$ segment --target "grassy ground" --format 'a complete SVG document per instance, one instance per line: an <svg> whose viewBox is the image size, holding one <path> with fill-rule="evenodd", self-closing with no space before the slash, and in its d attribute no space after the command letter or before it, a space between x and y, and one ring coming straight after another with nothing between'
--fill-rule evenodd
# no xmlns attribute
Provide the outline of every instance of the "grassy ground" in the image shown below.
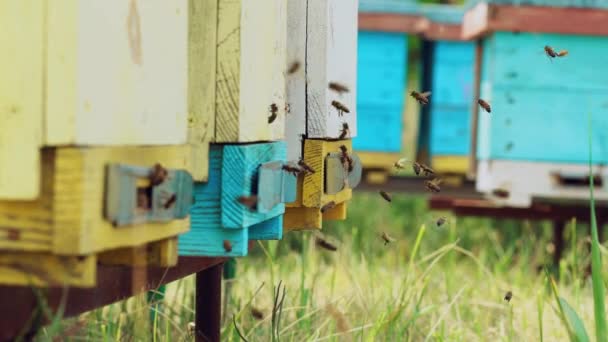
<svg viewBox="0 0 608 342"><path fill-rule="evenodd" d="M548 222L537 223L467 218L454 218L439 212L428 212L424 199L395 195L392 203L386 203L377 193L356 193L349 208L348 221L327 223L322 233L339 247L335 253L316 247L314 232L288 233L283 241L259 243L249 257L238 259L236 280L231 280L227 314L222 333L223 340L240 341L231 317L249 341L271 341L273 329L277 331L282 341L370 341L374 340L425 341L539 341L542 333L545 341L567 341L568 334L557 313L544 274L538 268L552 260L551 227ZM192 340L187 324L193 321L193 278L187 278L170 285L156 321L149 323L149 308L143 296L89 313L42 332L40 338L72 335L73 339L167 341ZM567 249L560 265L554 268L560 293L580 315L588 331L593 335L593 300L590 279L584 279L584 270L589 261L588 226L572 224L566 231ZM271 316L274 299L274 288L280 281L284 284L286 293L280 322L273 327ZM385 246L379 235L384 231L397 240ZM434 221L444 215L448 218L447 225L438 228ZM256 319L251 312L252 307L263 312L264 318ZM513 298L509 304L502 299L508 290L513 291Z"/></svg>

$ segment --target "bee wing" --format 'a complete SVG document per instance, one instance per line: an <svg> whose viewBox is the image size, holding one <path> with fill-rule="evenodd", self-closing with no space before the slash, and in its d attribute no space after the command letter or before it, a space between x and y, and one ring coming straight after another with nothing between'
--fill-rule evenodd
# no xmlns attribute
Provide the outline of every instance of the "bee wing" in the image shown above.
<svg viewBox="0 0 608 342"><path fill-rule="evenodd" d="M420 94L422 97L427 97L431 95L431 92L429 91L425 92L424 92Z"/></svg>

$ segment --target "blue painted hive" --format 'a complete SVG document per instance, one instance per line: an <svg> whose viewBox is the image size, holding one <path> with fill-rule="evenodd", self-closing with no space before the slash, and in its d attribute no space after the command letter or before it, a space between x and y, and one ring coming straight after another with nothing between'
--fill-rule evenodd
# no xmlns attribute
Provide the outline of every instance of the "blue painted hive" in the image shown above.
<svg viewBox="0 0 608 342"><path fill-rule="evenodd" d="M402 33L372 32L360 31L358 37L358 71L357 92L358 131L357 138L353 140L353 146L355 150L367 152L400 153L402 149L402 142L404 99L406 87L407 47L408 36Z"/></svg>
<svg viewBox="0 0 608 342"><path fill-rule="evenodd" d="M179 254L189 256L246 256L248 249L248 240L282 239L283 216L285 209L284 203L294 201L296 193L296 177L281 170L282 165L286 162L286 142L275 142L237 145L224 145L212 144L210 147L208 183L195 183L194 193L195 201L190 212L191 231L179 237ZM239 202L238 197L257 195L257 204L251 209Z"/></svg>
<svg viewBox="0 0 608 342"><path fill-rule="evenodd" d="M608 55L608 37L575 35L496 32L483 39L483 50L480 97L491 102L492 114L478 111L478 141L477 156L481 161L494 159L580 164L587 163L589 155L588 114L593 114L593 150L595 163L608 163L608 83L608 64L604 61ZM543 49L546 44L558 50L567 49L570 53L567 57L551 59L545 55Z"/></svg>

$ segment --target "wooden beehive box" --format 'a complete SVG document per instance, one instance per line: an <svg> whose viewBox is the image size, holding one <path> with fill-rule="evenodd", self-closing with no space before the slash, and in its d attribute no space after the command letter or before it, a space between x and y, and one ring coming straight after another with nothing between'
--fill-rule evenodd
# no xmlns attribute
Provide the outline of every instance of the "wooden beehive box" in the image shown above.
<svg viewBox="0 0 608 342"><path fill-rule="evenodd" d="M282 239L283 214L285 210L284 203L294 201L296 193L296 177L284 171L282 167L286 162L286 142L278 142L227 145L211 144L210 151L209 177L208 182L195 184L195 202L191 211L191 231L179 237L179 255L196 256L246 256L248 240ZM251 208L239 202L241 196L257 196L256 204Z"/></svg>
<svg viewBox="0 0 608 342"><path fill-rule="evenodd" d="M473 83L475 55L475 42L463 40L461 34L461 26L465 8L459 6L437 5L426 5L419 8L425 16L423 51L423 84L422 89L431 91L430 103L424 107L421 122L421 147L427 150L430 164L436 172L443 174L465 175L469 169L469 158L471 142L471 118L474 101Z"/></svg>
<svg viewBox="0 0 608 342"><path fill-rule="evenodd" d="M497 201L515 206L529 206L534 198L588 200L588 190L586 180L589 175L589 115L592 115L593 138L592 142L594 170L600 184L595 193L598 199L608 198L605 179L608 174L602 165L608 160L603 133L608 126L608 108L606 104L608 68L601 57L608 52L608 28L604 24L608 18L608 9L586 8L583 2L570 1L571 8L519 6L512 4L479 3L466 14L463 29L465 36L480 39L480 97L492 104L492 114L478 110L474 118L477 132L476 152L477 164L477 187L479 191L490 193L497 188L508 190L511 196ZM566 49L570 52L566 57L550 59L542 50L546 44L558 50Z"/></svg>
<svg viewBox="0 0 608 342"><path fill-rule="evenodd" d="M40 147L72 145L165 145L186 143L187 107L187 55L188 9L186 0L168 2L159 0L149 1L133 0L117 2L48 1L44 0L31 3L4 1L0 4L0 19L3 23L0 38L3 48L3 57L0 63L0 162L0 198L32 200L40 195Z"/></svg>

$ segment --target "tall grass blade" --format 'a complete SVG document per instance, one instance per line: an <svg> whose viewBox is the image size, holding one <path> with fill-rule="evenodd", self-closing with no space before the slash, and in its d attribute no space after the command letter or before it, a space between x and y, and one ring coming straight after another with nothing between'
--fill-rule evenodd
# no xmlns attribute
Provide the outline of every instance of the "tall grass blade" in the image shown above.
<svg viewBox="0 0 608 342"><path fill-rule="evenodd" d="M592 114L589 112L589 171L591 219L592 251L592 279L594 303L594 310L596 333L596 337L597 341L608 341L608 333L605 308L604 286L601 273L602 265L599 247L599 241L595 209L594 190L594 180L592 166Z"/></svg>
<svg viewBox="0 0 608 342"><path fill-rule="evenodd" d="M560 297L559 300L569 324L575 337L577 342L589 342L590 340L583 322L579 316L572 307L568 304L566 300Z"/></svg>
<svg viewBox="0 0 608 342"><path fill-rule="evenodd" d="M560 299L556 284L553 278L550 274L548 269L545 266L544 270L547 277L548 282L549 282L552 293L557 303L558 309L559 309L558 314L563 324L567 330L569 337L572 342L576 342L575 336L567 318L564 307L562 306L562 302Z"/></svg>
<svg viewBox="0 0 608 342"><path fill-rule="evenodd" d="M539 341L542 342L544 341L543 334L543 313L544 303L542 294L539 293L537 297L537 309L538 317L539 333L539 337L540 337Z"/></svg>

